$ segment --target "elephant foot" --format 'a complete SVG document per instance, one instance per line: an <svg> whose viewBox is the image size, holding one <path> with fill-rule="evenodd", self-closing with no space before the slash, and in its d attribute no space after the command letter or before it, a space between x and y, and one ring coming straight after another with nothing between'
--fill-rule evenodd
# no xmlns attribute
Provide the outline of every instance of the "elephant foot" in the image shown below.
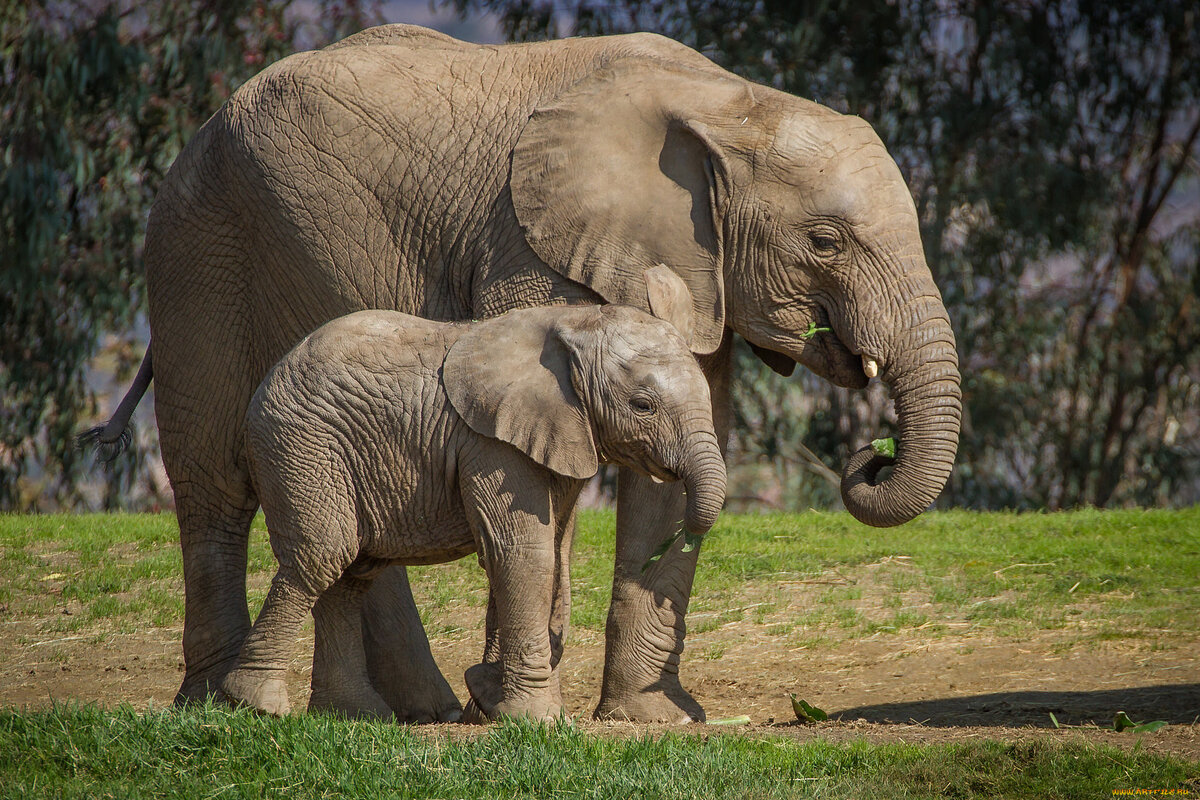
<svg viewBox="0 0 1200 800"><path fill-rule="evenodd" d="M226 699L233 704L249 706L260 712L276 716L283 716L291 712L283 670L235 668L226 675L221 685L221 691Z"/></svg>
<svg viewBox="0 0 1200 800"><path fill-rule="evenodd" d="M551 723L569 723L561 698L556 695L541 697L543 696L522 697L500 703L494 708L491 716L492 720L509 719L528 719L536 722Z"/></svg>
<svg viewBox="0 0 1200 800"><path fill-rule="evenodd" d="M416 724L458 722L463 718L463 706L440 672L436 670L431 674L416 675L411 683L404 685L399 681L375 681L374 684L382 700L386 703L397 722Z"/></svg>
<svg viewBox="0 0 1200 800"><path fill-rule="evenodd" d="M463 716L463 722L470 724L483 724L503 718L524 718L545 722L554 722L565 719L565 710L557 683L550 687L545 687L504 700L500 665L496 663L481 663L467 669L464 678L471 696Z"/></svg>
<svg viewBox="0 0 1200 800"><path fill-rule="evenodd" d="M491 722L487 715L476 701L471 697L462 712L461 723L471 725L485 725Z"/></svg>
<svg viewBox="0 0 1200 800"><path fill-rule="evenodd" d="M503 697L500 665L494 662L490 663L485 662L471 666L463 674L470 696L468 703L462 717L462 721L467 724L486 724L492 720L494 711Z"/></svg>
<svg viewBox="0 0 1200 800"><path fill-rule="evenodd" d="M338 690L313 690L307 709L308 713L323 713L336 715L351 719L392 720L394 716L393 710L383 698L368 685L358 691Z"/></svg>
<svg viewBox="0 0 1200 800"><path fill-rule="evenodd" d="M682 724L703 723L706 718L703 708L675 679L672 686L665 690L656 686L638 691L618 692L604 691L599 704L593 715L594 719L655 723ZM665 679L658 684L666 683Z"/></svg>
<svg viewBox="0 0 1200 800"><path fill-rule="evenodd" d="M215 667L205 670L188 670L172 703L177 707L182 707L194 703L204 703L207 699L222 700L226 699L222 696L222 684L226 677L237 664L237 655L221 662Z"/></svg>

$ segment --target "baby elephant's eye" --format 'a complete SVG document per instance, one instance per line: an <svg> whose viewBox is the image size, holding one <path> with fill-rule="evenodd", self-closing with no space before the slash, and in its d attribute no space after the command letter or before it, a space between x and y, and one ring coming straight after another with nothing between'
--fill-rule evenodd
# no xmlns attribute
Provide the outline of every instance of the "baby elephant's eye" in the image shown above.
<svg viewBox="0 0 1200 800"><path fill-rule="evenodd" d="M637 412L645 414L651 413L654 409L653 405L649 399L639 396L635 396L630 399L630 406Z"/></svg>

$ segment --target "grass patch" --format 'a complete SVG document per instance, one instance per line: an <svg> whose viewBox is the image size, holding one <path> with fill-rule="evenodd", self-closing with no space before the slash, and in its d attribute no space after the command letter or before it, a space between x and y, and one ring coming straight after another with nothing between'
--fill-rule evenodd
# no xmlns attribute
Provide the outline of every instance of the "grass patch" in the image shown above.
<svg viewBox="0 0 1200 800"><path fill-rule="evenodd" d="M947 622L959 621L1000 636L1022 636L1038 630L1079 629L1080 642L1129 630L1170 631L1176 635L1200 632L1200 507L1176 511L1083 511L1054 514L943 512L925 514L907 525L889 529L867 529L845 514L818 513L724 516L706 539L695 583L692 608L706 611L743 603L755 588L790 582L811 585L810 602L760 620L767 624L794 623L856 636L899 627L933 636L944 635ZM919 616L909 619L901 609L921 604ZM832 614L821 612L819 606L837 610Z"/></svg>
<svg viewBox="0 0 1200 800"><path fill-rule="evenodd" d="M1069 742L975 742L941 745L838 743L716 733L621 737L586 732L571 726L544 726L514 722L496 725L476 736L441 736L395 726L302 715L279 719L210 708L137 714L126 706L107 713L90 707L60 707L30 715L0 711L0 783L7 795L34 798L133 796L145 798L280 797L520 798L565 796L586 798L999 797L1094 798L1126 789L1184 790L1200 778L1200 767L1174 758Z"/></svg>
<svg viewBox="0 0 1200 800"><path fill-rule="evenodd" d="M1078 628L1078 640L1124 638L1129 631L1169 631L1179 634L1200 632L1200 508L1177 511L1085 511L1055 514L943 512L926 514L898 529L865 528L845 514L724 515L704 543L691 604L697 634L730 623L815 628L814 633L860 636L897 627L935 637L944 633L943 623L957 620L1005 636L1069 627ZM0 516L0 602L11 613L44 618L46 631L76 632L97 624L181 626L183 602L177 527L172 515L108 515ZM573 627L603 633L611 590L615 522L613 513L581 511L573 562ZM487 582L474 557L447 564L409 569L424 623L433 631L463 628L461 609L480 610L486 606ZM248 556L251 611L258 609L275 568L261 516L254 522ZM903 609L921 607L915 618Z"/></svg>

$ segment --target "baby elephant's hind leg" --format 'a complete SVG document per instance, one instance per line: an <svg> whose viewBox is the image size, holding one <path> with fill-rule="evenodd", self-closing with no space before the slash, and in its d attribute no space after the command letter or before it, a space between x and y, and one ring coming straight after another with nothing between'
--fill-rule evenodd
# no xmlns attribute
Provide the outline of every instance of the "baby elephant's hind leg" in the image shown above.
<svg viewBox="0 0 1200 800"><path fill-rule="evenodd" d="M262 609L241 649L236 667L226 675L221 684L221 690L231 702L248 705L267 714L286 715L290 709L285 680L286 667L299 629L324 587L315 588L288 567L281 567L274 578Z"/></svg>
<svg viewBox="0 0 1200 800"><path fill-rule="evenodd" d="M373 687L369 677L363 639L362 608L365 593L371 584L369 580L353 577L347 572L323 594L313 610L315 622L315 643L312 690L308 710L335 713L354 718L391 718L393 713L389 705Z"/></svg>

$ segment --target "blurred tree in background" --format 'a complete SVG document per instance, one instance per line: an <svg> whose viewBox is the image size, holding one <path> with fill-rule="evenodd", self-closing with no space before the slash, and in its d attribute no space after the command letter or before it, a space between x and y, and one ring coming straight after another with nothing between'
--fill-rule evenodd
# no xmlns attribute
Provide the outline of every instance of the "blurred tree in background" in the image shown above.
<svg viewBox="0 0 1200 800"><path fill-rule="evenodd" d="M23 510L72 506L80 501L79 481L92 456L73 449L73 436L95 413L95 401L84 377L103 333L130 330L144 309L141 252L146 216L158 185L183 144L236 87L267 64L303 45L318 45L357 30L375 18L362 0L323 0L317 4L286 0L211 0L145 3L128 0L82 4L67 0L0 0L0 147L4 153L0 221L3 231L0 285L0 509ZM137 446L114 466L102 504L117 506L146 466ZM116 348L126 378L144 353L145 340ZM142 449L155 449L153 431L142 431Z"/></svg>
<svg viewBox="0 0 1200 800"><path fill-rule="evenodd" d="M493 10L513 40L650 29L689 44L740 75L863 117L873 124L908 178L921 218L928 259L955 325L963 364L965 421L957 468L940 503L982 508L1189 504L1200 502L1200 91L1200 9L1185 0L973 2L969 0L589 0L550 3L537 0L455 0L458 10ZM752 483L772 474L785 476L776 505L800 507L829 498L831 487L799 445L801 438L832 465L888 427L890 412L880 389L851 394L808 376L788 382L771 374L745 349L739 352L734 457Z"/></svg>
<svg viewBox="0 0 1200 800"><path fill-rule="evenodd" d="M511 40L650 29L678 39L746 77L863 117L874 125L908 178L921 216L927 256L955 325L963 364L965 416L959 463L940 503L981 508L1200 503L1200 33L1195 6L1183 0L1116 2L888 0L446 0L463 14L494 11ZM298 48L318 46L375 21L379 11L365 0L166 0L151 3L0 0L3 270L0 283L0 509L50 508L81 503L80 478L87 461L72 450L71 438L97 411L84 376L103 333L122 333L114 358L128 374L140 357L145 335L129 335L142 310L141 233L155 189L182 144L237 86L266 64ZM733 507L824 508L837 503L836 475L828 468L893 424L886 392L877 382L864 393L836 389L806 373L788 381L770 372L739 342L730 494ZM119 464L100 503L125 504L146 471L145 451ZM142 451L154 450L153 431L141 430Z"/></svg>

